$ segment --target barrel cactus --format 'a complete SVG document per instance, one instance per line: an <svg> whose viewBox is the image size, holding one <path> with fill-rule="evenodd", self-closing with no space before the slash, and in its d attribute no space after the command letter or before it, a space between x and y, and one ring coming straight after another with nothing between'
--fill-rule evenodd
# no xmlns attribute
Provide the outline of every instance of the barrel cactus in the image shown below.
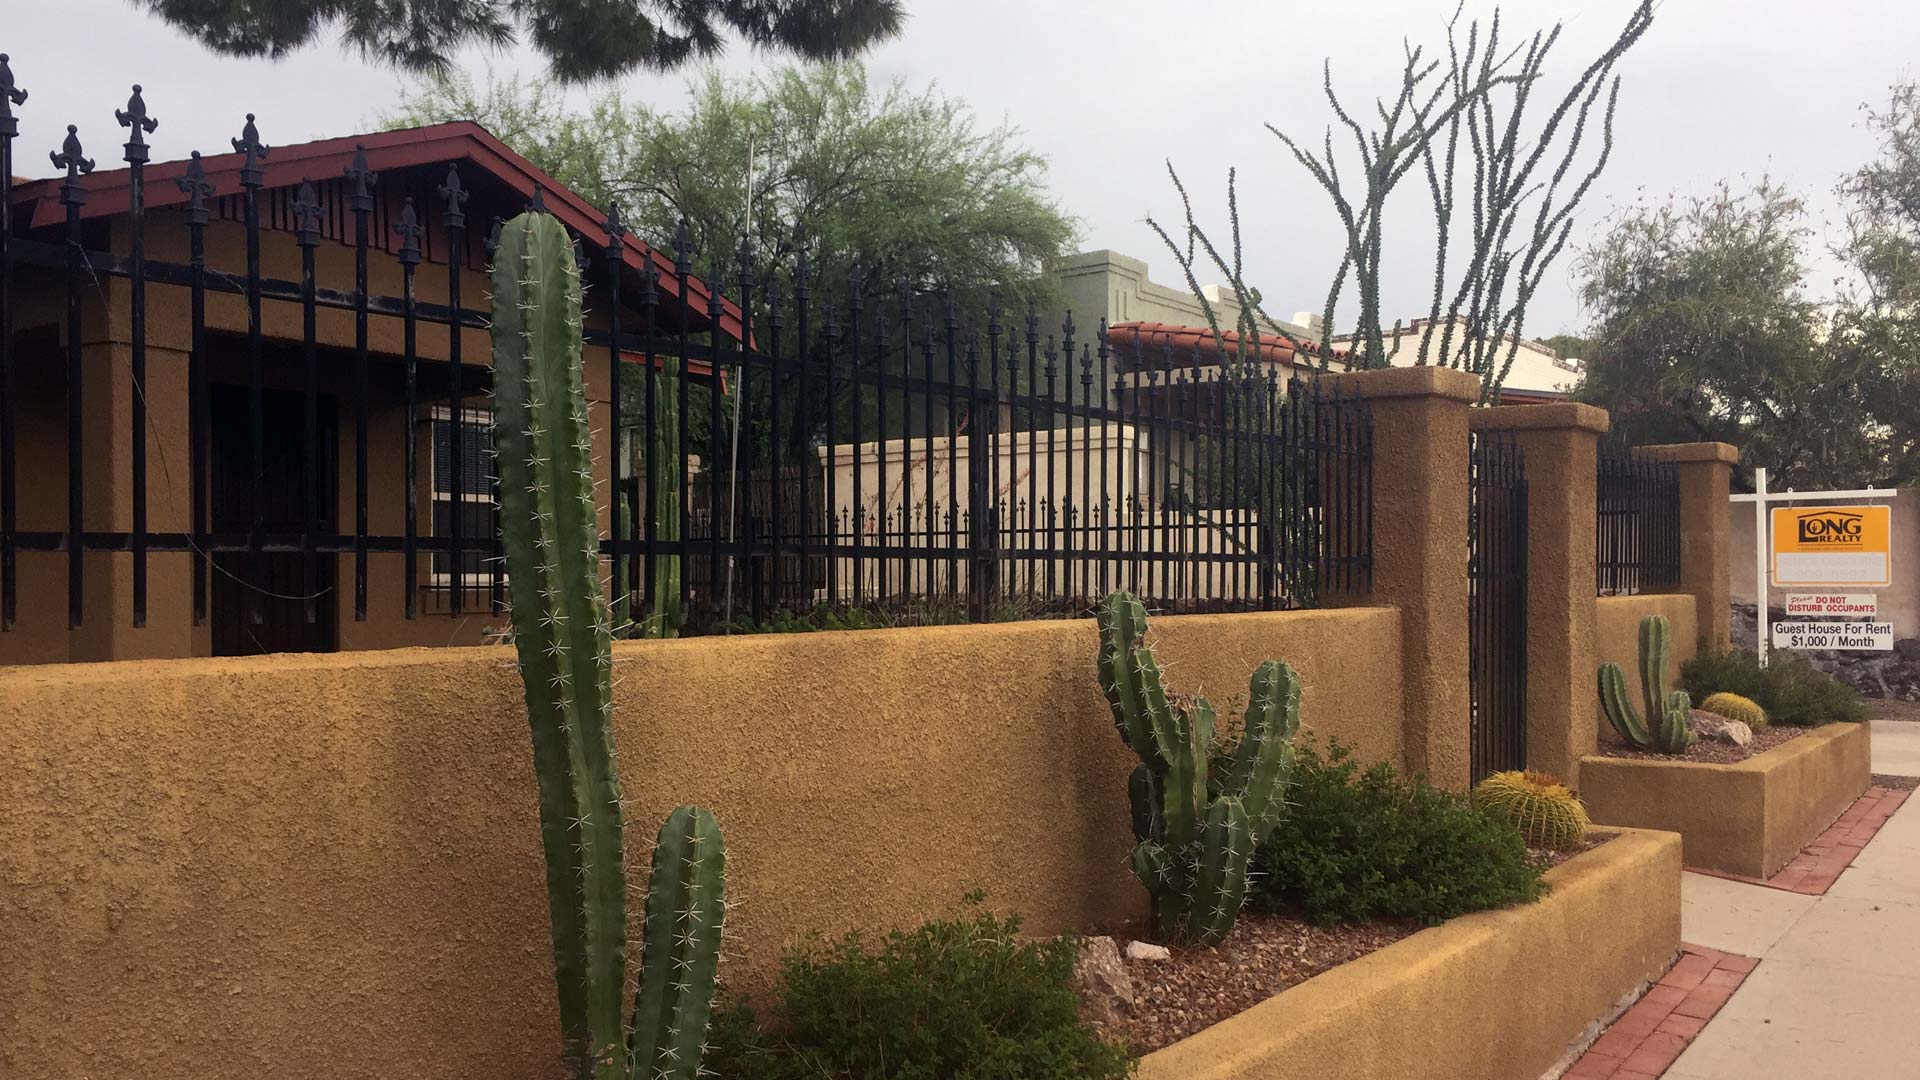
<svg viewBox="0 0 1920 1080"><path fill-rule="evenodd" d="M628 1020L627 925L622 796L611 721L612 618L601 590L592 456L583 383L581 285L571 241L563 226L544 213L528 212L502 226L492 271L492 345L495 440L501 506L500 523L514 634L533 743L565 1061L576 1080L691 1080L699 1069L711 1005L724 905L724 845L712 813L692 806L674 810L659 832L648 891L642 975Z"/></svg>
<svg viewBox="0 0 1920 1080"><path fill-rule="evenodd" d="M1532 847L1563 851L1577 849L1583 841L1590 822L1584 806L1578 797L1555 777L1544 773L1525 771L1504 771L1487 776L1472 792L1472 803L1498 813L1513 823Z"/></svg>
<svg viewBox="0 0 1920 1080"><path fill-rule="evenodd" d="M1723 691L1711 694L1699 704L1698 708L1724 718L1748 724L1752 728L1766 727L1769 722L1765 710L1751 699L1737 694Z"/></svg>
<svg viewBox="0 0 1920 1080"><path fill-rule="evenodd" d="M1625 677L1618 664L1608 662L1599 668L1599 688L1603 712L1624 741L1636 749L1671 754L1684 753L1698 738L1690 722L1691 701L1685 692L1666 690L1671 630L1666 617L1652 614L1641 621L1639 628L1639 655L1645 718L1635 709L1628 692Z"/></svg>
<svg viewBox="0 0 1920 1080"><path fill-rule="evenodd" d="M1123 741L1142 759L1128 781L1136 845L1131 858L1133 872L1151 896L1156 933L1168 941L1215 945L1229 933L1245 901L1248 867L1255 848L1281 821L1293 766L1292 739L1298 728L1300 687L1297 674L1286 664L1268 660L1252 674L1241 741L1215 761L1216 713L1204 698L1177 698L1168 694L1152 650L1145 645L1146 621L1143 603L1129 594L1116 591L1097 607L1099 678Z"/></svg>

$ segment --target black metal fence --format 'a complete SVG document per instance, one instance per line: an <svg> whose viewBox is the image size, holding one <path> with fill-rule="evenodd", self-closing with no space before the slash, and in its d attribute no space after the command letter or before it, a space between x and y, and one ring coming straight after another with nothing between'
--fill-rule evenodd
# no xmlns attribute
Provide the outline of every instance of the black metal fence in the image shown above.
<svg viewBox="0 0 1920 1080"><path fill-rule="evenodd" d="M1119 333L1044 327L1032 307L1011 321L993 300L970 312L940 289L909 285L875 297L857 272L838 275L830 290L804 266L763 279L747 250L709 277L708 332L692 334L682 306L696 286L682 230L669 274L645 266L637 295L620 291L625 229L612 211L601 234L578 237L606 325L587 332L587 364L607 366L614 432L596 452L620 462L603 545L620 610L640 632L706 632L736 619L828 605L912 608L946 600L957 619L1082 609L1099 593L1125 586L1164 610L1242 610L1314 605L1326 592L1365 588L1372 570L1372 430L1366 406L1267 368L1237 370L1216 353L1158 354ZM484 416L487 368L461 356L459 329L485 326L485 312L463 306L459 282L473 244L459 166L422 199L381 199L381 178L358 156L340 177L263 191L266 147L250 115L233 149L243 158L233 190L214 190L196 157L178 181L183 211L150 222L144 199L152 119L138 90L118 119L128 129L125 232L82 222L92 168L73 129L56 155L65 225L36 230L13 215L14 108L26 100L0 56L0 628L17 626L20 552L63 554L69 627L83 623L87 551L125 553L134 625L147 622L149 561L156 552L189 556L194 624L207 620L210 593L239 590L249 626L329 620L334 588L351 587L353 619L503 607ZM62 527L24 529L19 519L17 295L29 272L63 296L63 367L66 510ZM132 412L114 438L129 446L130 528L89 528L87 461L103 450L85 435L97 392L85 378L83 323L113 301L105 281L125 283ZM152 410L186 414L189 525L160 532L149 527L147 445ZM369 371L395 371L407 417L431 418L429 494L416 492L420 442L409 421L403 445L387 446L369 429ZM182 401L152 397L146 329L151 304L191 323ZM238 298L247 313L236 381L221 383L210 365L209 299ZM404 530L380 533L369 525L370 458L404 456ZM331 476L332 415L319 403L322 380L344 379L353 400L338 421L352 460L350 481ZM303 266L299 281L273 278L262 268L262 240L292 232ZM244 265L218 266L204 243L212 219L230 220L244 230ZM353 282L321 282L315 250L327 243L351 249ZM315 319L328 312L352 314L351 352L320 347ZM150 258L144 244L160 226L185 232L186 262ZM399 295L371 294L370 259L392 257L404 283ZM719 282L729 281L749 332L724 337ZM397 592L370 596L370 562L397 560ZM272 337L265 328L275 307L301 313L299 337ZM397 353L372 348L370 319L404 327ZM447 303L418 300L415 281L444 272ZM225 464L208 456L218 432L241 450ZM445 346L430 362L418 353L424 334ZM208 493L229 491L224 514Z"/></svg>
<svg viewBox="0 0 1920 1080"><path fill-rule="evenodd" d="M1596 483L1597 505L1597 591L1599 595L1631 595L1677 588L1680 573L1679 486L1678 470L1672 463L1638 459L1623 451L1603 447L1598 460Z"/></svg>
<svg viewBox="0 0 1920 1080"><path fill-rule="evenodd" d="M1478 431L1471 436L1469 494L1469 574L1470 768L1473 783L1496 771L1526 768L1525 682L1527 663L1527 484L1522 454L1510 435Z"/></svg>

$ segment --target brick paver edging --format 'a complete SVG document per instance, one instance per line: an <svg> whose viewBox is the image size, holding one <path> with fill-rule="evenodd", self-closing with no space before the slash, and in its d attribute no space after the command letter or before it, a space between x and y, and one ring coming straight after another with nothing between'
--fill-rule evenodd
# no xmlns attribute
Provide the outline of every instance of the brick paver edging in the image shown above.
<svg viewBox="0 0 1920 1080"><path fill-rule="evenodd" d="M1618 1018L1563 1075L1563 1080L1656 1080L1675 1061L1760 961L1700 946L1683 944L1678 961L1626 1012Z"/></svg>
<svg viewBox="0 0 1920 1080"><path fill-rule="evenodd" d="M1809 895L1824 895L1835 881L1911 793L1876 786L1870 788L1825 831L1771 878L1763 879L1693 867L1685 868L1690 872Z"/></svg>

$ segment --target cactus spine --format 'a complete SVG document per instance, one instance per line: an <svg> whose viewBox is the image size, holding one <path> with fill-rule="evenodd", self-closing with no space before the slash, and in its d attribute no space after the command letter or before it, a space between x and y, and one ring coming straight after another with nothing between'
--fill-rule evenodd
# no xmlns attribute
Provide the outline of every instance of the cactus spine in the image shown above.
<svg viewBox="0 0 1920 1080"><path fill-rule="evenodd" d="M565 1060L578 1080L691 1080L697 1069L710 1006L723 903L724 848L712 814L692 806L675 810L661 830L647 906L644 975L631 1024L625 1021L627 919L622 797L611 723L611 619L601 588L591 447L582 373L580 280L569 235L551 216L529 212L503 225L492 271L495 446L502 504L500 522L512 605L511 613L533 743Z"/></svg>
<svg viewBox="0 0 1920 1080"><path fill-rule="evenodd" d="M1286 664L1268 660L1252 676L1241 741L1210 780L1217 719L1207 700L1170 698L1151 649L1145 646L1145 607L1132 595L1116 591L1096 611L1100 635L1098 673L1120 735L1142 760L1128 781L1135 837L1132 870L1151 895L1156 932L1168 940L1214 945L1229 933L1245 900L1248 866L1255 848L1282 820L1293 763L1292 740L1299 723L1298 675Z"/></svg>
<svg viewBox="0 0 1920 1080"><path fill-rule="evenodd" d="M1634 748L1672 754L1684 753L1697 739L1690 721L1690 698L1685 692L1666 690L1666 676L1670 646L1670 625L1664 616L1650 614L1639 625L1639 652L1645 720L1631 701L1620 665L1610 662L1599 668L1599 691L1603 710L1617 733Z"/></svg>
<svg viewBox="0 0 1920 1080"><path fill-rule="evenodd" d="M1503 771L1487 776L1472 792L1472 803L1499 812L1519 829L1529 845L1557 850L1572 850L1583 842L1590 821L1585 807L1574 793L1552 776L1542 773L1515 771Z"/></svg>

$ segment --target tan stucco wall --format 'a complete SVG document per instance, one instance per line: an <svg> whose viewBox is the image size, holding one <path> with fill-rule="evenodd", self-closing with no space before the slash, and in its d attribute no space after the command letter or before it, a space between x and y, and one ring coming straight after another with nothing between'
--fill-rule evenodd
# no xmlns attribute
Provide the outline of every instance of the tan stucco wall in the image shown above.
<svg viewBox="0 0 1920 1080"><path fill-rule="evenodd" d="M1639 447L1633 451L1637 457L1674 463L1678 475L1680 510L1679 590L1695 597L1697 635L1707 648L1721 652L1730 646L1731 611L1728 578L1731 506L1729 499L1731 468L1738 460L1738 449L1726 443L1703 442Z"/></svg>
<svg viewBox="0 0 1920 1080"><path fill-rule="evenodd" d="M1741 763L1726 765L1690 762L1592 757L1583 762L1581 794L1595 823L1671 830L1683 834L1686 865L1755 877L1769 877L1836 820L1870 783L1870 731L1866 724L1835 724L1819 728Z"/></svg>
<svg viewBox="0 0 1920 1080"><path fill-rule="evenodd" d="M0 847L8 857L0 920L0 1076L217 1080L281 1076L530 1080L557 1076L549 939L528 740L511 650L484 648L0 668ZM898 927L953 910L964 891L980 887L1043 934L1141 913L1145 898L1126 870L1128 759L1093 678L1096 632L1090 620L623 643L616 647L616 725L631 812L630 859L643 859L655 825L676 802L699 801L717 810L730 847L729 979L750 987L803 932ZM1259 660L1283 657L1301 670L1307 727L1355 744L1363 757L1401 762L1400 613L1382 608L1155 619L1156 642L1176 688L1232 703Z"/></svg>
<svg viewBox="0 0 1920 1080"><path fill-rule="evenodd" d="M1618 998L1665 970L1680 942L1680 843L1671 833L1627 832L1547 873L1552 892L1538 904L1462 917L1331 970L1143 1060L1140 1080L1537 1080L1585 1026L1604 1015Z"/></svg>
<svg viewBox="0 0 1920 1080"><path fill-rule="evenodd" d="M1666 616L1670 622L1671 642L1668 676L1670 688L1677 688L1681 664L1696 655L1698 639L1695 620L1697 608L1694 596L1683 594L1651 594L1632 596L1599 598L1596 605L1595 670L1588 673L1589 694L1598 710L1597 665L1608 662L1618 663L1626 675L1632 699L1637 703L1640 699L1639 650L1638 626L1644 617L1657 614ZM1599 743L1619 743L1619 736L1603 716L1597 722L1596 731Z"/></svg>

